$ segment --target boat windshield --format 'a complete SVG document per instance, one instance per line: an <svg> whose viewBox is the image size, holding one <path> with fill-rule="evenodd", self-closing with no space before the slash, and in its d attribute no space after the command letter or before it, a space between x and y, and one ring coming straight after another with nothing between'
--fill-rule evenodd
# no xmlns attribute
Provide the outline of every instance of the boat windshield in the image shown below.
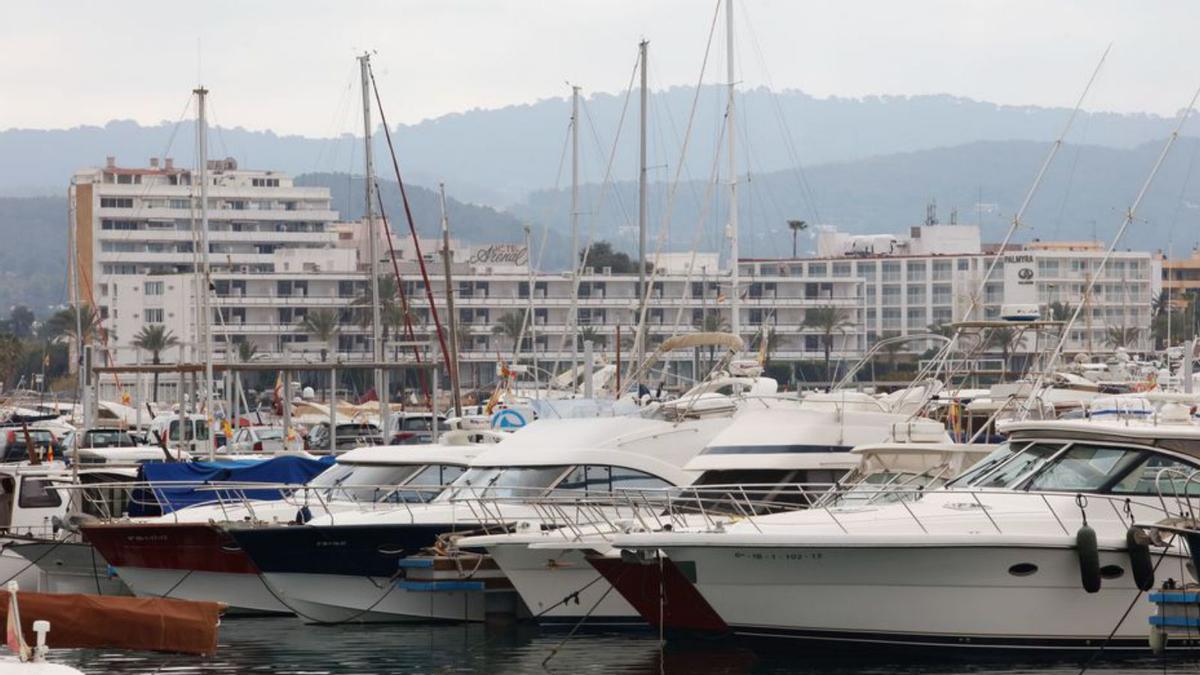
<svg viewBox="0 0 1200 675"><path fill-rule="evenodd" d="M1028 483L1027 489L1031 491L1098 491L1125 472L1130 466L1142 458L1142 452L1136 449L1100 446L1087 444L1075 444L1039 473Z"/></svg>
<svg viewBox="0 0 1200 675"><path fill-rule="evenodd" d="M424 465L370 465L338 464L315 477L309 484L312 487L324 489L323 494L327 500L344 500L370 502L378 501L392 492L392 487L404 483L416 473Z"/></svg>
<svg viewBox="0 0 1200 675"><path fill-rule="evenodd" d="M1029 474L1039 469L1057 453L1061 450L1062 444L1031 443L994 471L984 476L979 481L971 483L972 487L983 488L1009 488L1014 487Z"/></svg>
<svg viewBox="0 0 1200 675"><path fill-rule="evenodd" d="M568 467L562 465L542 467L490 467L470 469L456 480L450 489L441 494L436 501L484 497L501 498L535 496L552 487L563 475Z"/></svg>
<svg viewBox="0 0 1200 675"><path fill-rule="evenodd" d="M1021 446L1008 443L1003 443L981 460L947 484L947 487L966 487L972 485L976 480L989 473L998 466L1012 457Z"/></svg>

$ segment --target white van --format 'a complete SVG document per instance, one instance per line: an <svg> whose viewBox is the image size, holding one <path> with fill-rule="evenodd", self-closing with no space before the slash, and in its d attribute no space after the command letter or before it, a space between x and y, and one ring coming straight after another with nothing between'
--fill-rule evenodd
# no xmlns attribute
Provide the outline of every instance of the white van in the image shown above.
<svg viewBox="0 0 1200 675"><path fill-rule="evenodd" d="M168 448L173 451L180 450L195 455L206 456L213 449L211 433L205 416L197 414L187 414L182 417L177 413L158 415L150 424L148 442L154 445L161 445L162 441L166 440Z"/></svg>

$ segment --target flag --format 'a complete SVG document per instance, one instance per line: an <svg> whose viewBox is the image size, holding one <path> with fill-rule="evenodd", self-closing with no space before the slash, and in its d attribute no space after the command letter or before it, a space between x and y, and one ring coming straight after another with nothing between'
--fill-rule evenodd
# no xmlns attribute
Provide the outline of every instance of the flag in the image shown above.
<svg viewBox="0 0 1200 675"><path fill-rule="evenodd" d="M128 406L131 402L131 398L130 394L126 391L122 391L121 400L122 404Z"/></svg>
<svg viewBox="0 0 1200 675"><path fill-rule="evenodd" d="M10 602L7 615L6 636L6 644L12 652L17 655L20 661L25 662L31 658L31 650L25 641L21 626L17 594L17 583L9 583L8 588Z"/></svg>

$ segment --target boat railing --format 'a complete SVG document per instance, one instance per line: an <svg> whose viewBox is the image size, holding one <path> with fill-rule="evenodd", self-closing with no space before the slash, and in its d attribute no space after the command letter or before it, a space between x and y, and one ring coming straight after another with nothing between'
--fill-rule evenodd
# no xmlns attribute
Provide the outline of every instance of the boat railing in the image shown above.
<svg viewBox="0 0 1200 675"><path fill-rule="evenodd" d="M744 523L762 533L765 516L804 509L821 513L841 533L881 533L877 512L891 506L899 528L904 520L925 534L1028 534L1032 528L1044 533L1044 523L1072 538L1084 523L1117 522L1125 529L1145 520L1183 515L1194 516L1200 506L1200 471L1186 476L1198 484L1188 492L1180 492L1174 502L1152 495L1101 494L1070 491L1034 491L980 488L965 490L926 489L920 486L882 484L830 485L801 484L704 486L615 490L611 492L560 490L533 497L497 497L460 500L487 530L513 531L514 524L527 523L547 536L573 542L594 536L604 540L621 533L664 530L721 531L736 523ZM941 500L938 511L917 507L936 494ZM870 510L871 517L856 516Z"/></svg>

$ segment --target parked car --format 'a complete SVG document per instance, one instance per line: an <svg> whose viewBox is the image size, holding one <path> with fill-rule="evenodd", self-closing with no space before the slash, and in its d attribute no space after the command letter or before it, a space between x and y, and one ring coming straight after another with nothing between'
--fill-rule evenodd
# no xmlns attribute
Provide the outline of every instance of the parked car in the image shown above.
<svg viewBox="0 0 1200 675"><path fill-rule="evenodd" d="M232 441L226 446L227 452L236 454L255 453L268 453L273 454L283 452L285 448L283 428L268 426L250 426L240 428L234 433Z"/></svg>
<svg viewBox="0 0 1200 675"><path fill-rule="evenodd" d="M433 442L432 425L432 414L427 412L400 412L393 415L391 425L392 433L391 444L426 444ZM450 427L444 416L438 415L437 420L439 432L449 431Z"/></svg>
<svg viewBox="0 0 1200 675"><path fill-rule="evenodd" d="M0 462L21 462L29 459L28 444L30 439L39 458L45 460L52 451L56 456L61 454L58 440L50 430L41 428L18 426L0 427Z"/></svg>
<svg viewBox="0 0 1200 675"><path fill-rule="evenodd" d="M61 447L68 452L74 449L78 435L78 448L105 448L134 447L140 445L129 431L121 429L109 428L95 428L82 431L72 431L65 435L62 440Z"/></svg>
<svg viewBox="0 0 1200 675"><path fill-rule="evenodd" d="M335 451L344 451L367 445L382 445L381 431L377 425L368 423L339 423L336 430L337 440ZM330 430L329 423L325 422L312 427L309 431L307 437L307 448L312 451L330 451Z"/></svg>

